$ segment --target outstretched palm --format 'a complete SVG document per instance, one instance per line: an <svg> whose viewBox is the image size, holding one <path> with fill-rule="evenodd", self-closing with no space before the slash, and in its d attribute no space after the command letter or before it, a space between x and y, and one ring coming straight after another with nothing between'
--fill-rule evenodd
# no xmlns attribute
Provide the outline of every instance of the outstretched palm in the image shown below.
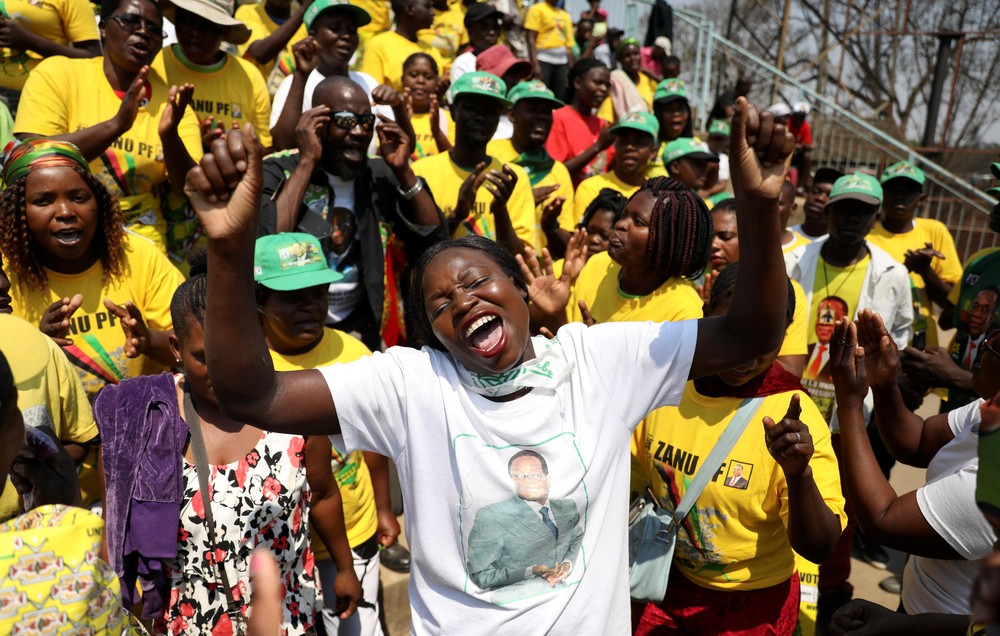
<svg viewBox="0 0 1000 636"><path fill-rule="evenodd" d="M251 124L246 124L242 130L233 130L223 138L214 141L209 152L203 156L198 166L190 170L186 178L185 190L209 240L223 240L237 237L250 232L256 233L257 216L262 182L262 150Z"/></svg>

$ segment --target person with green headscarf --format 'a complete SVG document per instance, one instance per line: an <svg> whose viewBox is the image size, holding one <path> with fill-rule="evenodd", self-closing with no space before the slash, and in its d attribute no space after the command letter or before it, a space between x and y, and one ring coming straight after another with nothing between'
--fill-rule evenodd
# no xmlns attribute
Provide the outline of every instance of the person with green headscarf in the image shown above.
<svg viewBox="0 0 1000 636"><path fill-rule="evenodd" d="M631 112L652 112L653 97L657 87L656 81L641 68L641 54L640 43L634 38L625 38L620 43L615 53L620 67L611 72L611 98L616 118L620 119Z"/></svg>

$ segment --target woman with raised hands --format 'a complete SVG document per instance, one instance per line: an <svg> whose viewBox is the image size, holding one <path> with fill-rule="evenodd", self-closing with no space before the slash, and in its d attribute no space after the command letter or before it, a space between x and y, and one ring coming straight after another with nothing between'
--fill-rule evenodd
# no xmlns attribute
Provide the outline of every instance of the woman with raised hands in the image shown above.
<svg viewBox="0 0 1000 636"><path fill-rule="evenodd" d="M473 621L478 632L629 634L626 532L630 434L641 418L657 407L678 403L686 379L710 375L746 362L779 346L784 325L787 283L781 254L777 199L794 142L785 130L741 100L734 128L732 149L735 195L746 215L744 270L727 314L699 321L564 326L553 340L530 337L526 285L512 256L494 242L473 236L441 242L428 249L417 263L410 303L412 315L429 344L419 351L398 347L352 363L314 370L276 373L256 324L251 272L261 181L261 150L250 129L218 141L187 178L187 191L210 239L205 349L211 381L224 413L270 430L308 434L344 434L346 447L373 450L394 459L401 474L413 560L409 589L415 634L465 632ZM630 400L613 398L621 385L632 387Z"/></svg>

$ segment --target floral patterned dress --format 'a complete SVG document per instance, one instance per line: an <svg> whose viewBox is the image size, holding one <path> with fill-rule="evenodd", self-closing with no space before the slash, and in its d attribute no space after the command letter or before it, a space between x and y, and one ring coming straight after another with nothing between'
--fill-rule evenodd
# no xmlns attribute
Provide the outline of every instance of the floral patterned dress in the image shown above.
<svg viewBox="0 0 1000 636"><path fill-rule="evenodd" d="M309 544L308 525L310 490L306 480L303 437L265 432L256 446L242 459L231 464L211 467L209 488L219 544L214 555L205 522L205 513L195 466L184 460L184 501L181 508L177 561L167 565L172 588L164 622L158 621L156 633L195 635L227 636L233 633L231 621L226 613L227 599L212 558L222 560L236 600L243 602L245 614L250 599L249 566L253 550L260 545L269 548L278 562L286 590L282 633L288 636L304 635L314 624L316 609L323 606L315 581L313 554Z"/></svg>

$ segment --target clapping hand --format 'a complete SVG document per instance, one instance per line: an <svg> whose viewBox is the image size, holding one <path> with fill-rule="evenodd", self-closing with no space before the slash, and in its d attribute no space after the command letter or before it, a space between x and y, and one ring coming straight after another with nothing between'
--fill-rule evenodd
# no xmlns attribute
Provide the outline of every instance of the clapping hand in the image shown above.
<svg viewBox="0 0 1000 636"><path fill-rule="evenodd" d="M866 370L865 350L858 346L858 326L844 316L837 322L831 342L830 359L830 367L836 392L836 399L841 407L859 408L867 395L869 388Z"/></svg>
<svg viewBox="0 0 1000 636"><path fill-rule="evenodd" d="M934 258L945 259L945 255L933 247L932 243L926 242L925 247L917 250L907 250L904 256L904 264L908 271L923 275L929 270Z"/></svg>
<svg viewBox="0 0 1000 636"><path fill-rule="evenodd" d="M880 390L889 389L896 385L900 370L900 363L897 347L889 335L880 316L869 309L865 309L858 316L856 331L857 346L863 351L865 369L868 382L873 389ZM838 340L834 335L834 341Z"/></svg>
<svg viewBox="0 0 1000 636"><path fill-rule="evenodd" d="M72 315L82 306L83 298L82 294L76 294L72 298L66 297L56 301L45 310L39 324L40 331L54 340L60 346L68 346L73 344L72 340L68 338Z"/></svg>
<svg viewBox="0 0 1000 636"><path fill-rule="evenodd" d="M143 318L140 309L131 301L127 301L124 306L119 306L109 299L105 299L104 304L109 311L118 318L125 336L125 353L128 358L136 358L150 353L151 342L150 331Z"/></svg>

